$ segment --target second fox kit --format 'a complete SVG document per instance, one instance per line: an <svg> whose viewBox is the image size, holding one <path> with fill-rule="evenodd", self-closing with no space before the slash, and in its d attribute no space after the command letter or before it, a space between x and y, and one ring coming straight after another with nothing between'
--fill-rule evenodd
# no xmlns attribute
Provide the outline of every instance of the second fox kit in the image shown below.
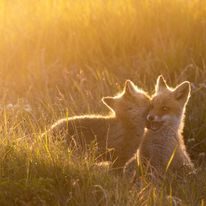
<svg viewBox="0 0 206 206"><path fill-rule="evenodd" d="M151 100L151 107L149 113L147 117L147 128L148 128L140 145L139 152L137 158L140 163L147 166L147 168L152 169L160 174L162 174L167 170L178 172L181 168L193 169L193 165L187 152L184 142L182 134L184 125L184 121L185 109L187 103L190 96L190 83L186 81L182 83L175 88L169 88L166 83L166 82L162 76L159 76L156 84L155 93ZM129 161L126 166L126 170L129 170L129 167L132 167L132 164L136 164L135 158Z"/></svg>
<svg viewBox="0 0 206 206"><path fill-rule="evenodd" d="M128 80L125 83L124 89L122 93L114 97L104 97L102 100L105 105L112 111L112 115L104 116L94 115L76 116L69 118L62 119L58 121L49 129L48 133L52 133L54 135L64 135L68 142L69 143L73 138L77 144L83 145L88 144L95 140L97 141L98 154L104 154L107 149L114 149L113 159L115 161L113 166L118 167L122 167L132 156L136 151L139 145L140 141L143 136L147 113L150 105L150 100L146 93L139 89L134 85L132 81ZM108 156L103 159L106 160L110 160Z"/></svg>

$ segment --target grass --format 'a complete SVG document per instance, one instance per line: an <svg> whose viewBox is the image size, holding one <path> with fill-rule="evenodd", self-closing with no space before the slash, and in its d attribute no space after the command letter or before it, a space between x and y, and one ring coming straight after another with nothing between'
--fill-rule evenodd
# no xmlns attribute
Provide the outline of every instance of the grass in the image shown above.
<svg viewBox="0 0 206 206"><path fill-rule="evenodd" d="M173 205L166 196L170 194L182 199L181 205L205 205L206 199L205 169L206 133L206 69L205 65L206 49L205 45L206 37L206 2L199 0L159 0L154 2L145 0L109 0L105 1L99 0L56 1L48 0L20 0L12 1L0 0L0 86L1 90L0 103L1 107L0 130L0 205L133 205ZM172 185L165 183L160 189L145 181L141 188L136 188L123 178L112 175L106 169L102 170L95 167L95 157L91 154L84 156L77 156L57 142L53 143L48 140L40 138L40 133L57 119L66 115L71 116L75 114L96 113L106 114L109 110L100 102L103 96L114 94L122 88L125 79L131 79L139 86L152 93L154 89L155 80L160 73L164 75L170 85L174 86L184 80L189 80L192 84L193 91L187 110L186 123L184 134L189 153L200 170L195 178L186 177L182 180L175 179Z"/></svg>

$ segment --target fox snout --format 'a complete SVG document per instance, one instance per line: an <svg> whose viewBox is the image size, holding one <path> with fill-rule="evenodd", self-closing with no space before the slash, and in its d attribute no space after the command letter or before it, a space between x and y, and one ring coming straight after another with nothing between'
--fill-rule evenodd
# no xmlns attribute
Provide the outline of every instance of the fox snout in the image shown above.
<svg viewBox="0 0 206 206"><path fill-rule="evenodd" d="M163 120L164 119L160 116L149 113L147 116L147 121L153 122L151 121L157 121L158 122Z"/></svg>
<svg viewBox="0 0 206 206"><path fill-rule="evenodd" d="M150 129L154 131L159 130L163 123L163 121L162 117L149 113L149 115L148 113L146 120L147 118L146 125L147 129Z"/></svg>
<svg viewBox="0 0 206 206"><path fill-rule="evenodd" d="M147 121L154 121L155 117L154 115L148 114L147 117Z"/></svg>

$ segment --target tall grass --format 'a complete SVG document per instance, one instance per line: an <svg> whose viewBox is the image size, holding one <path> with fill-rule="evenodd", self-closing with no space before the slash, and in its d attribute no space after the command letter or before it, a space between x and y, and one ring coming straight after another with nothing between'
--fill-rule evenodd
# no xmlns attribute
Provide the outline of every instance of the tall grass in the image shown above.
<svg viewBox="0 0 206 206"><path fill-rule="evenodd" d="M157 75L162 73L170 85L174 86L184 80L192 81L193 92L187 111L186 125L184 133L188 149L195 162L202 163L206 149L206 70L205 66L206 50L206 2L199 0L160 0L156 1L140 0L75 0L28 0L0 0L0 86L1 90L0 101L1 108L0 125L0 205L156 205L167 205L166 194L174 195L182 199L182 205L205 205L206 186L203 180L205 176L204 166L196 179L185 178L185 181L175 181L175 190L166 184L160 192L157 188L146 184L140 189L133 187L124 179L108 174L107 170L98 170L95 166L95 160L90 157L76 157L59 143L54 144L40 137L40 133L54 121L63 116L68 115L87 113L104 113L108 112L101 102L102 96L111 95L120 90L125 79L130 78L139 86L152 93Z"/></svg>

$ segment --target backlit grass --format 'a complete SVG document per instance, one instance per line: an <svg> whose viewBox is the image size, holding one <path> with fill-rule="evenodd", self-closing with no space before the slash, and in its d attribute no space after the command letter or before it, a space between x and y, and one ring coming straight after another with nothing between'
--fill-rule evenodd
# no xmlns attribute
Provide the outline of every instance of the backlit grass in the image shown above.
<svg viewBox="0 0 206 206"><path fill-rule="evenodd" d="M206 70L205 66L206 52L206 2L199 0L161 0L155 1L137 0L58 0L18 0L14 1L0 0L0 86L1 90L0 105L0 205L128 205L172 205L168 195L178 197L181 201L180 205L205 205L206 197L205 170L204 166L206 146ZM122 87L125 79L130 79L151 94L154 89L155 80L160 73L164 75L169 85L174 86L182 81L187 80L192 83L192 96L187 108L186 125L184 133L187 146L189 152L200 171L195 178L186 177L182 180L174 180L172 185L164 184L159 188L145 181L140 189L131 185L126 179L109 173L107 169L100 169L96 167L93 153L83 156L76 155L73 150L68 150L59 142L53 143L49 140L40 138L41 132L59 118L76 114L95 113L107 114L108 110L100 101L103 96L116 94Z"/></svg>

